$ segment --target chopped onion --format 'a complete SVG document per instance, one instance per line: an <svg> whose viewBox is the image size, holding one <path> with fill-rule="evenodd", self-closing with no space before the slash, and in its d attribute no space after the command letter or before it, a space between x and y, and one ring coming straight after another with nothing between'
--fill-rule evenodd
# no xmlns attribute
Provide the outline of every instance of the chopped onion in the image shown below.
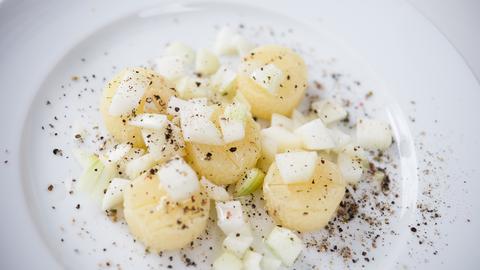
<svg viewBox="0 0 480 270"><path fill-rule="evenodd" d="M242 257L253 242L254 239L252 235L251 230L248 224L246 224L238 230L232 232L227 235L223 242L223 247L230 252L240 258Z"/></svg>
<svg viewBox="0 0 480 270"><path fill-rule="evenodd" d="M293 129L295 129L301 126L309 121L307 117L297 110L293 110L291 118L293 123Z"/></svg>
<svg viewBox="0 0 480 270"><path fill-rule="evenodd" d="M242 179L241 179L237 182L235 190L238 197L245 196L252 193L258 189L262 184L265 176L265 174L257 168L252 168L246 172Z"/></svg>
<svg viewBox="0 0 480 270"><path fill-rule="evenodd" d="M265 243L276 256L281 260L284 265L288 266L292 266L296 259L300 254L304 247L301 239L294 233L290 229L283 228L276 226L268 236Z"/></svg>
<svg viewBox="0 0 480 270"><path fill-rule="evenodd" d="M159 179L160 187L164 189L167 193L170 198L175 201L182 201L190 197L194 194L200 189L199 182L196 172L180 157L177 157L173 159L162 165L156 174Z"/></svg>
<svg viewBox="0 0 480 270"><path fill-rule="evenodd" d="M237 34L232 37L233 41L236 45L236 51L238 52L239 56L243 56L250 52L255 46L247 40L247 39L240 35Z"/></svg>
<svg viewBox="0 0 480 270"><path fill-rule="evenodd" d="M159 130L164 129L166 125L168 120L166 115L160 114L155 114L146 113L138 115L131 120L129 121L129 125L135 126L143 128L153 129L157 129Z"/></svg>
<svg viewBox="0 0 480 270"><path fill-rule="evenodd" d="M227 202L216 202L217 220L217 224L223 232L227 235L233 232L238 232L246 225L243 215L242 207L240 201L229 201Z"/></svg>
<svg viewBox="0 0 480 270"><path fill-rule="evenodd" d="M80 176L78 187L79 191L88 193L97 201L101 202L104 196L104 191L108 186L111 180L117 173L115 165L111 164L104 164L99 158L95 156L90 160L90 164L86 167L81 177Z"/></svg>
<svg viewBox="0 0 480 270"><path fill-rule="evenodd" d="M294 126L293 121L289 118L283 115L274 113L271 117L271 126L276 126L285 128L289 130L293 130Z"/></svg>
<svg viewBox="0 0 480 270"><path fill-rule="evenodd" d="M85 150L78 148L74 148L72 151L72 153L76 161L80 164L82 168L85 168L89 166L92 162L97 160L98 158L98 156L91 153Z"/></svg>
<svg viewBox="0 0 480 270"><path fill-rule="evenodd" d="M218 69L218 70L212 77L212 87L218 92L222 94L227 94L233 91L236 82L237 74L231 70L225 67L222 67Z"/></svg>
<svg viewBox="0 0 480 270"><path fill-rule="evenodd" d="M140 72L138 72L134 69L128 69L124 77L120 82L118 87L114 95L113 95L109 109L109 114L113 116L119 116L123 114L128 114L137 107L139 102L143 96L150 82L150 80Z"/></svg>
<svg viewBox="0 0 480 270"><path fill-rule="evenodd" d="M195 51L190 47L180 42L171 42L166 49L166 55L171 56L179 57L184 59L186 64L190 65L194 65L193 64L195 60Z"/></svg>
<svg viewBox="0 0 480 270"><path fill-rule="evenodd" d="M354 157L344 153L339 153L337 157L337 164L344 179L347 183L354 184L358 182L361 178L363 173L363 169L362 160L357 157Z"/></svg>
<svg viewBox="0 0 480 270"><path fill-rule="evenodd" d="M196 59L195 64L195 72L196 72L203 75L210 75L215 73L218 69L220 65L220 63L217 56L207 49L202 49L198 50Z"/></svg>
<svg viewBox="0 0 480 270"><path fill-rule="evenodd" d="M225 252L213 262L213 270L242 270L243 266L243 264L241 260L234 255L229 252Z"/></svg>
<svg viewBox="0 0 480 270"><path fill-rule="evenodd" d="M279 87L279 86L283 79L283 71L273 64L269 64L256 69L255 69L250 76L250 77L254 82L267 91L272 94L276 93Z"/></svg>
<svg viewBox="0 0 480 270"><path fill-rule="evenodd" d="M321 119L316 119L305 124L297 128L294 132L296 134L301 138L304 148L311 150L324 150L334 148L335 144L330 135L328 130L323 123Z"/></svg>
<svg viewBox="0 0 480 270"><path fill-rule="evenodd" d="M130 180L118 178L114 178L109 185L105 193L102 204L102 210L107 210L111 209L120 204L123 202L123 192L125 188L126 187L130 184Z"/></svg>
<svg viewBox="0 0 480 270"><path fill-rule="evenodd" d="M325 124L329 124L343 119L348 116L347 115L347 111L339 104L335 101L331 99L325 99L327 100L323 100L312 103L312 107L316 112L318 116Z"/></svg>
<svg viewBox="0 0 480 270"><path fill-rule="evenodd" d="M182 117L181 122L184 140L189 142L193 142L210 145L223 145L224 141L222 140L222 136L220 132L211 120L200 117L193 116L185 119Z"/></svg>
<svg viewBox="0 0 480 270"><path fill-rule="evenodd" d="M329 134L333 141L334 141L336 150L337 149L340 149L346 145L351 142L351 137L347 134L336 128L332 128L334 129L329 129Z"/></svg>
<svg viewBox="0 0 480 270"><path fill-rule="evenodd" d="M216 185L204 177L202 176L200 183L203 187L210 198L216 201L227 201L232 199L232 197L227 191L224 187Z"/></svg>
<svg viewBox="0 0 480 270"><path fill-rule="evenodd" d="M264 255L262 259L260 264L262 270L276 270L281 267L282 262L272 255Z"/></svg>
<svg viewBox="0 0 480 270"><path fill-rule="evenodd" d="M131 144L129 144L123 143L125 144L118 144L113 147L108 153L105 158L106 163L115 163L119 161L129 152L132 147Z"/></svg>
<svg viewBox="0 0 480 270"><path fill-rule="evenodd" d="M168 55L169 56L164 56L153 60L154 63L153 68L155 71L167 79L171 81L175 81L183 77L187 72L187 68L188 64L184 57Z"/></svg>
<svg viewBox="0 0 480 270"><path fill-rule="evenodd" d="M181 133L180 129L175 125L169 121L167 121L167 125L161 130L142 129L142 136L145 143L150 153L153 153L157 155L157 161L160 163L168 160L176 155L184 156L184 151L185 145Z"/></svg>
<svg viewBox="0 0 480 270"><path fill-rule="evenodd" d="M262 259L263 256L260 254L256 252L249 250L245 253L244 259L243 257L244 268L242 269L247 270L262 270L261 266L260 266Z"/></svg>
<svg viewBox="0 0 480 270"><path fill-rule="evenodd" d="M210 96L211 91L210 87L210 83L208 79L203 78L203 79L187 77L184 77L178 81L175 88L180 97L184 99L201 98Z"/></svg>
<svg viewBox="0 0 480 270"><path fill-rule="evenodd" d="M130 179L134 179L151 168L157 164L157 157L159 156L154 153L149 153L137 158L132 160L128 162L126 166L125 171L127 175Z"/></svg>
<svg viewBox="0 0 480 270"><path fill-rule="evenodd" d="M235 39L236 33L231 29L227 27L223 27L218 33L215 40L214 49L217 54L222 55L231 55L236 53L237 52L237 48L235 43Z"/></svg>
<svg viewBox="0 0 480 270"><path fill-rule="evenodd" d="M277 126L274 126L261 130L261 135L272 140L276 143L277 151L279 152L283 152L287 150L293 150L302 148L302 142L301 138L285 128L279 127Z"/></svg>
<svg viewBox="0 0 480 270"><path fill-rule="evenodd" d="M316 152L311 152L303 151L301 152L294 152L277 154L275 157L276 164L279 170L279 172L284 182L288 184L310 181L313 176L315 170L318 157Z"/></svg>
<svg viewBox="0 0 480 270"><path fill-rule="evenodd" d="M225 143L229 143L241 140L245 137L245 125L244 121L235 120L227 118L222 117L221 119L220 117L220 125L223 137L224 144Z"/></svg>
<svg viewBox="0 0 480 270"><path fill-rule="evenodd" d="M383 121L363 118L357 119L356 135L357 133L357 142L363 147L367 149L375 149L382 150L386 149L391 145L392 141L392 133L389 124Z"/></svg>

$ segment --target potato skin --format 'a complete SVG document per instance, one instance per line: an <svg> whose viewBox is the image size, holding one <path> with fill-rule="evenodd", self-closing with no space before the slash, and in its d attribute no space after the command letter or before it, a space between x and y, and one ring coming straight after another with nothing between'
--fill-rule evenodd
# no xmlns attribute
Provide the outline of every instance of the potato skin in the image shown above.
<svg viewBox="0 0 480 270"><path fill-rule="evenodd" d="M234 183L241 179L245 172L249 169L253 168L261 154L260 137L260 129L258 125L252 118L248 118L246 122L245 136L243 140L219 146L215 146L195 143L190 142L186 142L186 150L187 154L186 159L200 176L204 176L216 184L221 185L226 185Z"/></svg>
<svg viewBox="0 0 480 270"><path fill-rule="evenodd" d="M166 198L167 194L165 190L159 187L159 181L157 176L147 173L136 178L132 183L124 192L124 216L129 228L130 232L150 250L156 252L167 250L176 250L186 246L204 232L207 224L210 206L210 201L205 192L201 191L191 197L194 198L177 203L167 201L163 208L159 210L158 206L163 198Z"/></svg>
<svg viewBox="0 0 480 270"><path fill-rule="evenodd" d="M138 114L145 113L165 113L167 103L170 97L175 95L175 90L164 78L150 70L142 68L134 68L134 70L139 72L149 78L152 82L145 91L145 94L137 108L131 113L127 115L117 116L112 116L108 113L112 99L120 83L126 74L126 70L121 71L105 86L101 100L100 109L107 131L113 136L113 138L122 143L132 143L134 147L145 148L141 133L140 128L128 125L128 121Z"/></svg>
<svg viewBox="0 0 480 270"><path fill-rule="evenodd" d="M242 93L252 106L252 114L258 117L265 119L270 120L272 113L278 113L284 115L289 116L298 105L303 97L307 86L307 68L302 58L296 53L288 48L275 45L268 45L257 47L244 57L240 67L238 78L238 90ZM258 86L249 76L254 69L270 63L274 64L283 71L283 80L276 94L272 94Z"/></svg>
<svg viewBox="0 0 480 270"><path fill-rule="evenodd" d="M291 229L303 232L315 231L323 228L333 216L345 193L346 184L342 177L336 164L319 158L312 180L308 182L288 185L283 183L276 163L272 163L264 180L263 190L266 208L269 214L276 223Z"/></svg>

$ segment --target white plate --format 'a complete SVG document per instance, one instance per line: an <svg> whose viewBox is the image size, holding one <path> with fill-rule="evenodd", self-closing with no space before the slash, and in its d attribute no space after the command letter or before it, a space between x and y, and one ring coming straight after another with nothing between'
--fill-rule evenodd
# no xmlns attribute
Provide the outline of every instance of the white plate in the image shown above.
<svg viewBox="0 0 480 270"><path fill-rule="evenodd" d="M236 27L244 25L240 30L260 43L271 42L286 44L299 49L311 65L310 76L321 80L329 90L336 87L334 79L322 78L323 71L344 73L340 89L348 94L347 84L352 84L351 96L362 96L371 89L376 94L366 107L366 113L389 119L394 127L399 168L393 179L399 195L388 230L380 235L380 248L370 250L361 244L372 244L365 232L370 229L360 224L345 229L354 235L342 243L361 253L352 255L360 260L356 263L346 262L352 268L391 268L448 269L460 265L462 269L475 269L475 245L480 235L475 229L479 215L475 210L480 201L473 192L480 187L474 180L480 176L475 164L474 154L480 150L479 127L476 118L480 112L475 103L480 97L480 86L454 49L439 32L404 2L373 1L308 4L272 1L234 3L188 2L183 3L142 1L114 3L114 1L61 3L53 1L19 3L8 1L0 4L0 80L2 84L0 107L4 127L2 135L2 158L9 162L0 166L3 183L0 200L3 217L1 228L2 246L1 269L25 269L35 267L41 269L90 269L121 265L123 269L142 268L164 268L171 263L177 269L184 265L180 256L170 263L167 256L146 255L140 243L133 244L124 225L111 223L79 197L66 195L63 183L80 174L80 168L68 157L72 144L70 127L76 119L86 122L98 121L95 110L87 107L97 105L104 77L108 78L117 70L125 66L145 63L148 58L160 54L166 41L181 40L199 47L209 46L214 35L215 26L226 24ZM306 257L297 265L301 269L315 265L325 268L343 268L336 252L306 253ZM204 244L193 253L184 251L201 266L209 245ZM52 155L53 148L62 148L66 154L62 158ZM435 209L441 217L429 218L436 213L424 210ZM55 184L54 192L47 192L48 184ZM79 76L79 81L71 81L72 76ZM356 79L363 83L354 88ZM82 209L74 209L79 202ZM209 265L210 255L204 265Z"/></svg>

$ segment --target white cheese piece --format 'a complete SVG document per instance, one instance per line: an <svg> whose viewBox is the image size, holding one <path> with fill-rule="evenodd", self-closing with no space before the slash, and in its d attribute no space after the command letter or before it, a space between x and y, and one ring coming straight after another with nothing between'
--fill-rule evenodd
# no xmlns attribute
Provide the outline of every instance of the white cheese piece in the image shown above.
<svg viewBox="0 0 480 270"><path fill-rule="evenodd" d="M176 157L166 163L162 165L156 174L159 180L161 188L165 189L165 190L170 198L175 201L182 201L190 197L194 194L199 191L200 187L198 178L196 173L181 157Z"/></svg>
<svg viewBox="0 0 480 270"><path fill-rule="evenodd" d="M118 116L131 113L133 109L137 107L139 102L143 96L150 82L150 80L141 73L137 73L134 69L129 69L126 73L124 77L119 84L118 88L113 96L109 109L109 114L113 116Z"/></svg>
<svg viewBox="0 0 480 270"><path fill-rule="evenodd" d="M288 184L294 183L305 182L310 181L313 175L315 170L318 157L316 152L310 152L305 151L301 152L295 152L276 154L275 158L276 164L278 168L283 181Z"/></svg>

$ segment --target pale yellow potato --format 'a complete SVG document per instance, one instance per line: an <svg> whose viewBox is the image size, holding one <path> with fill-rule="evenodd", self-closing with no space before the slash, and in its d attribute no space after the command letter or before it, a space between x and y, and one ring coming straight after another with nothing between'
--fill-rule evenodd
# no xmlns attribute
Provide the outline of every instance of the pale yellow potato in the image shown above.
<svg viewBox="0 0 480 270"><path fill-rule="evenodd" d="M225 185L234 183L241 179L246 171L254 167L261 153L260 138L260 129L256 122L250 117L247 118L245 132L245 137L241 140L227 144L218 146L208 145L190 142L186 142L186 150L187 154L186 159L200 176L204 176L211 181L219 185ZM211 119L218 119L218 116Z"/></svg>
<svg viewBox="0 0 480 270"><path fill-rule="evenodd" d="M124 192L124 216L130 231L136 239L143 243L149 250L156 252L167 250L175 250L186 246L192 241L202 234L205 230L208 218L210 206L210 200L204 191L199 192L183 202L176 203L169 201L165 190L160 187L158 177L149 173L140 176L132 182L132 185L128 186Z"/></svg>
<svg viewBox="0 0 480 270"><path fill-rule="evenodd" d="M293 184L288 185L284 183L279 173L276 163L272 163L267 175L264 180L263 190L266 207L270 216L279 224L290 229L305 232L318 230L323 228L332 218L345 193L346 184L341 175L338 166L330 161L324 160L319 158L313 177L309 182Z"/></svg>
<svg viewBox="0 0 480 270"><path fill-rule="evenodd" d="M238 90L242 93L252 106L252 113L256 116L265 119L270 120L272 113L278 113L284 115L289 116L298 105L303 97L307 86L307 68L302 58L290 49L276 45L267 45L265 46L257 47L244 57L240 67L238 78ZM277 92L273 94L264 89L253 81L250 77L253 70L270 63L272 63L280 69L283 73L283 80Z"/></svg>
<svg viewBox="0 0 480 270"><path fill-rule="evenodd" d="M124 143L132 143L134 147L145 148L141 133L140 128L128 125L128 121L133 118L135 114L148 113L165 113L166 108L169 98L175 94L175 90L164 78L150 70L142 68L133 68L151 80L151 83L145 92L145 94L138 106L133 112L127 115L117 116L112 116L108 113L112 99L120 83L125 76L126 70L123 70L116 75L112 80L108 82L103 91L100 108L101 113L106 127L109 133L118 141Z"/></svg>

